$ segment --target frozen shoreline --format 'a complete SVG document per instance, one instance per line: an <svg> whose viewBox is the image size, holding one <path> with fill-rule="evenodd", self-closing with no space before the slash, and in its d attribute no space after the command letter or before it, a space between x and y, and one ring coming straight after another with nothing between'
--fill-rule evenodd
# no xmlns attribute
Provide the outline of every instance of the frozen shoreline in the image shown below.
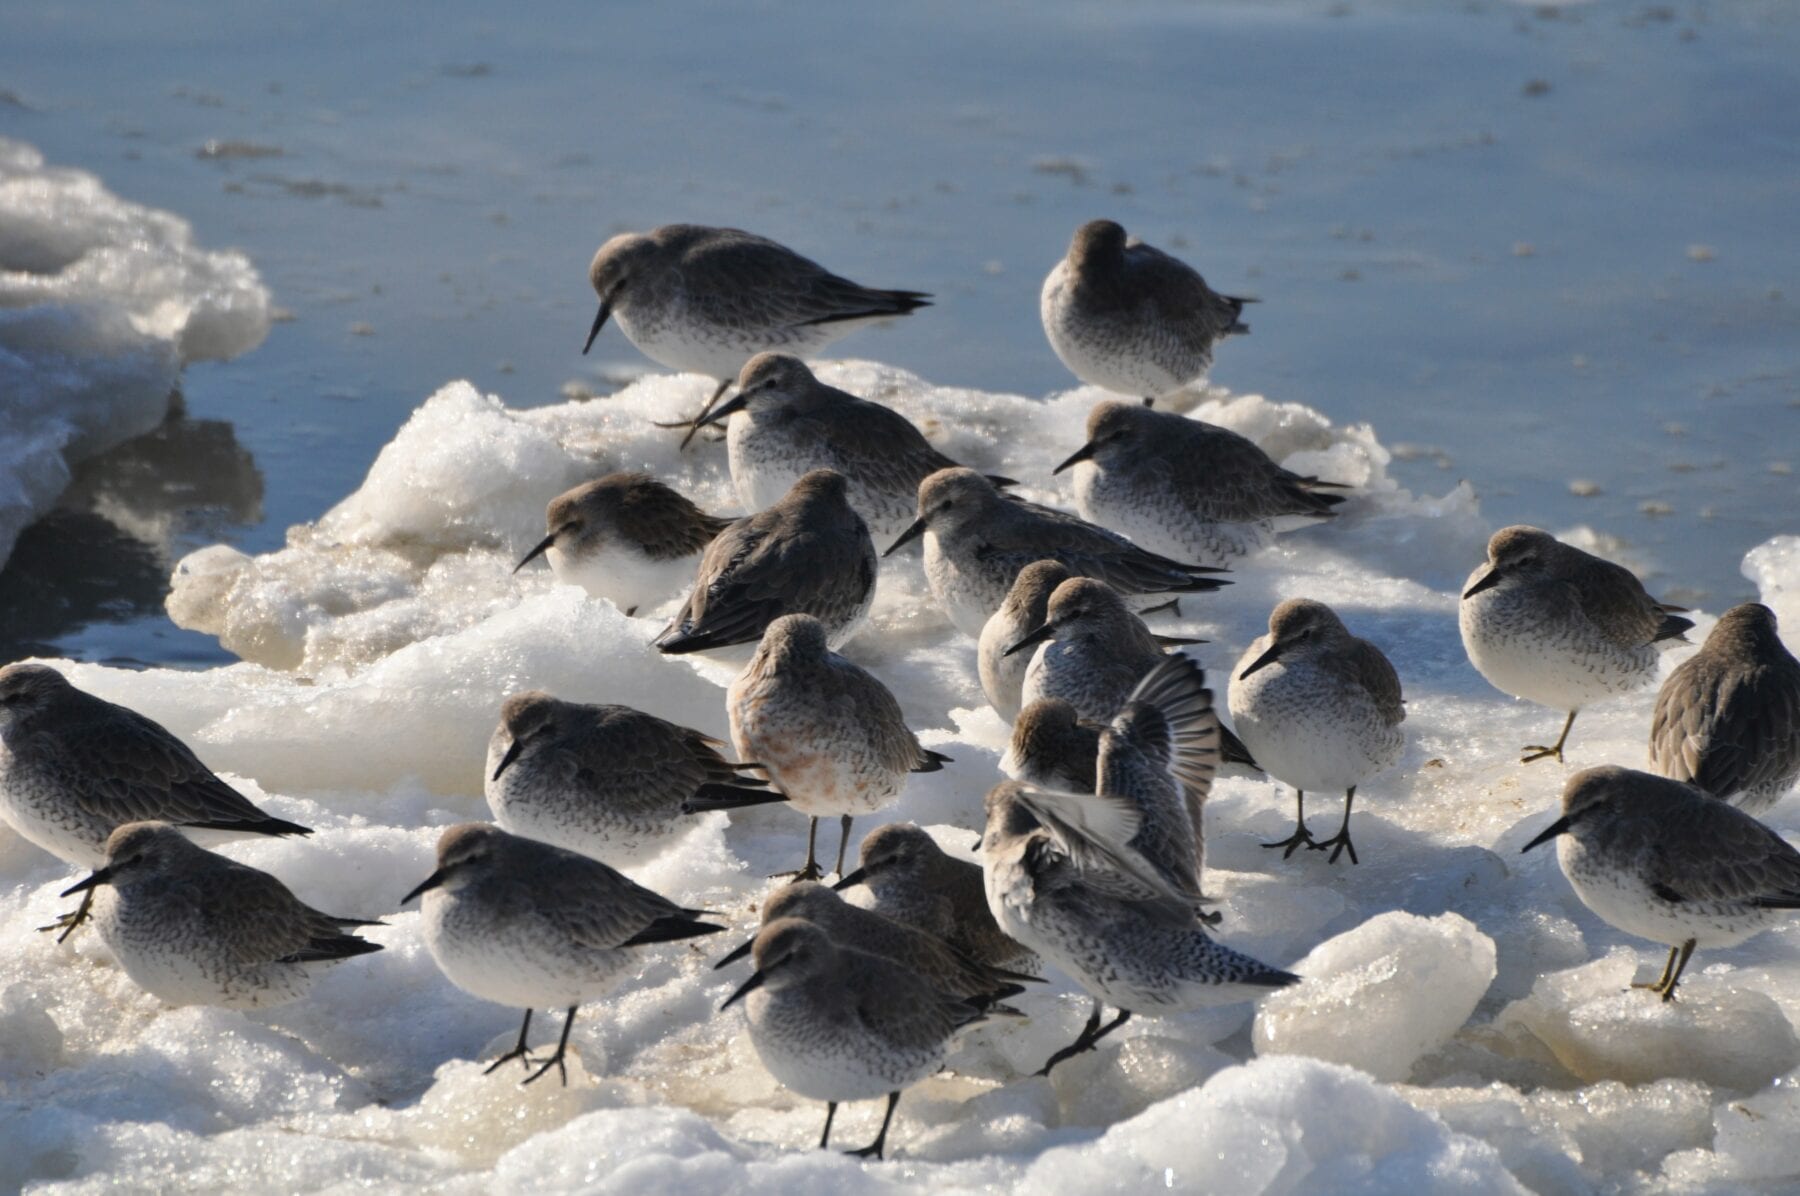
<svg viewBox="0 0 1800 1196"><path fill-rule="evenodd" d="M150 431L163 421L183 368L190 362L234 358L261 343L270 327L269 295L247 257L234 251L206 251L193 244L190 225L174 215L119 199L86 172L47 165L34 147L0 137L0 565L4 565L21 530L52 507L71 479L70 466Z"/></svg>
<svg viewBox="0 0 1800 1196"><path fill-rule="evenodd" d="M1707 956L1673 1007L1618 990L1662 955L1601 925L1576 902L1548 853L1516 853L1547 817L1567 771L1599 762L1640 763L1653 690L1584 713L1568 766L1518 766L1514 750L1557 719L1490 690L1461 655L1454 595L1490 530L1466 486L1434 499L1400 489L1374 431L1252 395L1211 400L1195 413L1249 434L1291 467L1359 486L1338 522L1285 536L1159 629L1199 636L1215 689L1278 597L1321 597L1394 659L1409 698L1405 759L1360 793L1357 868L1260 850L1287 828L1289 795L1264 782L1223 779L1207 806L1208 886L1224 897L1221 939L1309 978L1280 1003L1133 1022L1109 1046L1041 1079L1018 1078L1076 1028L1087 1002L1059 978L1028 1002L1029 1021L975 1032L901 1104L887 1165L813 1151L818 1108L778 1089L758 1065L736 1017L713 1015L734 976L709 970L714 950L666 949L576 1025L568 1091L480 1075L481 1060L511 1040L515 1015L461 994L436 972L398 896L428 872L437 827L486 814L478 765L502 695L532 685L574 700L624 701L717 734L729 668L660 658L648 644L661 622L629 619L538 570L508 571L540 533L543 501L575 480L623 467L648 468L713 510L734 508L721 445L677 453L674 435L650 425L692 410L705 382L652 376L609 399L517 411L458 382L430 397L382 454L362 487L272 555L205 549L179 566L170 610L255 662L195 673L66 664L78 684L158 718L275 814L319 828L312 841L233 845L228 853L281 875L302 897L390 923L370 932L389 949L329 973L306 1001L262 1015L164 1009L127 982L91 934L60 947L31 931L59 910L65 867L0 833L0 929L17 947L0 965L1 1184L64 1177L70 1192L116 1183L320 1190L350 1178L466 1190L696 1185L727 1189L1005 1186L1057 1192L1123 1182L1234 1191L1692 1189L1800 1173L1785 1144L1800 1113L1800 953L1792 927ZM956 759L944 772L918 776L885 820L915 819L966 853L1004 738L976 683L973 649L932 606L914 558L887 561L871 628L847 652L892 686L923 741ZM1039 400L936 387L892 367L828 362L824 379L904 410L949 454L1021 479L1029 496L1060 501L1048 468L1080 442L1091 389ZM704 822L635 877L744 926L805 826L790 810L762 808ZM1800 626L1800 538L1782 536L1751 551L1745 570L1790 627ZM840 1113L845 1140L874 1128L874 1103ZM1791 833L1797 816L1784 805L1771 821Z"/></svg>

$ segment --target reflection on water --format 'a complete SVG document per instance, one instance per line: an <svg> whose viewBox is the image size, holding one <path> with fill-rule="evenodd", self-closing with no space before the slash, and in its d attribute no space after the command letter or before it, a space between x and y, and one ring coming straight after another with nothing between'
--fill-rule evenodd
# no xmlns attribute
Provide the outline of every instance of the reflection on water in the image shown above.
<svg viewBox="0 0 1800 1196"><path fill-rule="evenodd" d="M0 661L35 655L69 655L132 663L130 647L123 656L109 654L109 642L131 645L153 624L152 636L169 641L156 646L155 659L209 664L231 659L208 638L172 630L161 615L173 561L195 547L231 537L231 531L262 521L264 477L227 420L189 419L178 391L163 424L152 432L80 464L57 508L23 532L0 577ZM107 635L107 626L130 634ZM79 634L80 645L64 642Z"/></svg>

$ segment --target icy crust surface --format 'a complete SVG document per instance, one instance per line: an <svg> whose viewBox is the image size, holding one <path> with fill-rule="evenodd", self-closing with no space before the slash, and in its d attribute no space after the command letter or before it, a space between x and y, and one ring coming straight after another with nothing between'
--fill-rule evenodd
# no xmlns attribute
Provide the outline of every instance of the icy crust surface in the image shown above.
<svg viewBox="0 0 1800 1196"><path fill-rule="evenodd" d="M1284 536L1158 629L1198 637L1223 710L1228 669L1282 597L1317 596L1390 654L1406 686L1408 747L1401 764L1358 789L1356 867L1261 848L1290 830L1293 794L1267 781L1222 777L1206 808L1208 889L1221 897L1220 939L1307 978L1264 1004L1131 1023L1045 1080L1029 1074L1080 1028L1089 1002L1059 976L1017 1001L1030 1017L977 1028L901 1103L884 1165L814 1150L824 1107L780 1089L759 1066L740 1017L713 1012L746 973L710 964L750 930L771 874L799 863L805 820L776 806L709 816L633 876L687 905L721 911L733 933L645 951L638 974L578 1016L569 1089L480 1072L515 1036L519 1013L464 996L437 973L399 896L430 872L439 827L482 817L481 756L503 695L533 685L575 700L623 701L719 735L729 666L656 655L657 618L631 619L534 568L508 572L541 531L543 502L573 482L617 467L649 468L715 511L733 509L722 445L701 439L686 455L649 422L690 415L709 385L697 378L651 377L610 399L522 411L454 383L422 405L355 494L279 552L254 559L214 548L183 561L172 603L189 625L211 628L251 662L199 673L62 664L80 685L160 719L274 814L319 828L310 841L233 844L229 854L282 876L304 899L341 914L388 919L368 933L388 949L329 971L305 1001L257 1015L165 1007L132 986L91 933L60 947L32 931L62 910L68 869L0 830L0 1077L0 1189L31 1181L52 1192L177 1185L211 1191L431 1184L448 1191L1210 1190L1255 1193L1721 1191L1800 1179L1792 1132L1800 1122L1800 958L1791 927L1697 958L1673 1007L1624 988L1657 972L1664 952L1611 931L1579 906L1549 851L1517 852L1549 820L1566 773L1598 761L1641 764L1653 690L1582 712L1566 764L1518 765L1517 747L1555 731L1560 715L1499 696L1467 665L1456 633L1455 594L1490 532L1467 485L1435 498L1396 488L1374 432L1256 396L1211 396L1194 413L1250 434L1292 467L1359 487L1338 521ZM980 698L972 643L954 633L928 598L916 555L887 560L872 625L846 651L892 687L922 741L954 758L857 831L894 818L925 824L948 851L968 856L1007 731ZM1048 470L1081 443L1091 389L1036 400L942 388L877 364L826 364L826 380L901 408L953 457L1020 479L1030 497L1067 503ZM1791 536L1754 549L1745 565L1768 601L1793 603L1800 562ZM841 1108L833 1142L859 1146L876 1132L879 1101ZM1336 796L1308 800L1315 828L1330 828ZM561 1014L533 1025L547 1043Z"/></svg>
<svg viewBox="0 0 1800 1196"><path fill-rule="evenodd" d="M180 371L190 361L231 358L258 345L269 330L269 294L245 255L198 248L187 223L172 214L131 203L111 194L90 173L47 166L38 151L21 142L0 138L0 564L7 558L19 532L53 503L69 481L69 464L149 431L161 423Z"/></svg>

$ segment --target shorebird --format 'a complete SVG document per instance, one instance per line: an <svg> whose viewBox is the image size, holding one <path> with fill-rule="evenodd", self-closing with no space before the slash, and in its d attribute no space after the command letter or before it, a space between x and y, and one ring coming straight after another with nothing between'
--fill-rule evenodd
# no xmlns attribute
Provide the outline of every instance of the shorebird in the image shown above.
<svg viewBox="0 0 1800 1196"><path fill-rule="evenodd" d="M1669 958L1658 982L1639 985L1670 1001L1696 947L1730 947L1787 918L1800 904L1800 852L1751 816L1685 783L1615 766L1588 768L1569 778L1562 796L1562 815L1522 848L1525 852L1556 838L1559 865L1585 906L1616 929L1670 946Z"/></svg>
<svg viewBox="0 0 1800 1196"><path fill-rule="evenodd" d="M454 985L484 1000L526 1009L517 1044L483 1070L488 1074L514 1057L530 1067L527 1039L534 1007L566 1006L566 1017L556 1051L522 1082L529 1084L556 1067L567 1086L566 1055L570 1031L579 1006L610 991L639 962L636 948L720 932L727 928L700 920L706 911L681 908L594 858L482 824L466 823L446 828L438 840L436 870L400 900L403 906L420 897L425 943L439 967Z"/></svg>
<svg viewBox="0 0 1800 1196"><path fill-rule="evenodd" d="M833 274L815 262L772 240L736 229L672 223L644 233L621 233L602 244L589 266L589 280L601 303L582 350L585 355L610 316L615 316L623 333L642 353L668 368L718 379L718 387L689 428L684 443L750 357L771 349L809 356L864 324L907 314L929 303L929 294L915 291L870 289Z"/></svg>
<svg viewBox="0 0 1800 1196"><path fill-rule="evenodd" d="M702 426L726 420L729 462L733 483L745 508L754 512L775 503L805 472L828 467L846 476L851 504L879 543L887 543L912 521L919 483L930 474L959 464L934 448L909 420L889 408L822 383L797 356L764 352L747 362L737 380L737 393L697 422ZM995 484L1012 485L1011 479L993 478Z"/></svg>
<svg viewBox="0 0 1800 1196"><path fill-rule="evenodd" d="M792 806L811 817L806 864L797 874L801 879L817 880L816 839L819 817L835 814L842 819L836 870L841 876L852 818L878 810L898 798L909 773L938 771L950 758L921 747L907 724L896 699L876 677L829 649L825 626L809 615L790 615L771 622L753 658L728 690L727 705L732 738L741 756L758 761Z"/></svg>
<svg viewBox="0 0 1800 1196"><path fill-rule="evenodd" d="M1042 982L1040 977L987 965L955 949L942 938L882 914L847 903L837 892L816 882L802 880L778 888L765 899L761 912L761 924L765 926L787 917L799 918L817 925L834 940L902 965L939 991L987 1007L1026 991L1020 982ZM751 938L722 958L714 967L721 969L750 954L755 941Z"/></svg>
<svg viewBox="0 0 1800 1196"><path fill-rule="evenodd" d="M547 535L528 552L513 572L543 555L560 582L579 586L592 596L609 600L631 617L641 607L650 608L677 594L692 577L701 551L733 520L708 515L683 495L647 474L627 471L614 473L572 488L551 501L546 510Z"/></svg>
<svg viewBox="0 0 1800 1196"><path fill-rule="evenodd" d="M1008 649L1044 622L1050 594L1072 574L1060 561L1046 560L1030 563L1018 572L999 608L985 622L978 638L978 672L986 698L1003 721L1015 722L1024 704L1022 694L1025 674L1033 658L1031 653L1008 653Z"/></svg>
<svg viewBox="0 0 1800 1196"><path fill-rule="evenodd" d="M1781 642L1774 613L1761 604L1745 603L1725 612L1700 649L1672 672L1657 695L1650 733L1650 761L1656 770L1676 780L1689 782L1756 816L1769 809L1800 780L1800 664Z"/></svg>
<svg viewBox="0 0 1800 1196"><path fill-rule="evenodd" d="M496 821L508 831L620 865L637 862L658 851L686 828L690 816L713 810L729 810L783 800L761 777L739 775L760 765L728 762L719 752L720 740L627 706L567 703L538 690L508 696L487 750L485 796Z"/></svg>
<svg viewBox="0 0 1800 1196"><path fill-rule="evenodd" d="M804 475L775 505L737 521L716 537L703 553L691 594L656 644L664 654L682 654L756 642L771 622L788 613L804 613L818 618L826 627L832 647L841 647L863 626L873 602L879 563L866 525L849 504L846 478L833 470L816 470Z"/></svg>
<svg viewBox="0 0 1800 1196"><path fill-rule="evenodd" d="M1622 567L1562 543L1543 530L1521 525L1500 529L1488 542L1488 560L1469 576L1459 608L1460 633L1471 662L1492 685L1508 694L1568 712L1561 734L1553 745L1526 745L1522 763L1553 756L1559 763L1576 715L1586 704L1639 689L1656 677L1659 643L1682 640L1692 621L1676 615L1684 609L1652 599L1635 576Z"/></svg>
<svg viewBox="0 0 1800 1196"><path fill-rule="evenodd" d="M1402 687L1394 668L1377 646L1350 633L1336 613L1323 603L1301 598L1283 601L1270 613L1268 634L1254 640L1237 664L1228 697L1233 719L1247 747L1270 775L1296 789L1296 829L1290 838L1262 846L1284 849L1284 859L1300 846L1330 851L1330 863L1347 851L1353 864L1358 861L1348 828L1357 785L1398 762L1404 747ZM1344 819L1336 836L1315 842L1304 823L1304 793L1307 789L1346 792Z"/></svg>
<svg viewBox="0 0 1800 1196"><path fill-rule="evenodd" d="M926 831L911 823L890 823L877 828L862 840L859 867L832 886L838 890L866 884L874 898L874 911L935 936L976 961L995 968L1032 969L1036 961L1031 952L1001 931L988 907L981 867L946 854Z"/></svg>
<svg viewBox="0 0 1800 1196"><path fill-rule="evenodd" d="M196 846L179 828L161 821L137 821L118 826L107 839L105 863L62 894L65 898L79 892L91 895L96 929L133 982L171 1005L205 1004L237 1009L266 1008L298 999L310 989L317 966L383 949L348 931L377 922L325 914L303 903L275 877Z"/></svg>
<svg viewBox="0 0 1800 1196"><path fill-rule="evenodd" d="M1141 397L1147 405L1204 377L1212 365L1214 344L1221 339L1250 331L1240 318L1244 305L1255 300L1223 295L1212 290L1197 271L1174 257L1128 236L1117 222L1094 219L1077 228L1066 256L1050 271L1041 290L1040 311L1045 333L1058 357L1083 382L1116 392Z"/></svg>
<svg viewBox="0 0 1800 1196"><path fill-rule="evenodd" d="M752 1043L761 1061L778 1082L804 1096L829 1103L820 1149L826 1148L838 1103L886 1095L887 1106L880 1133L871 1144L849 1154L880 1158L899 1096L906 1087L939 1071L952 1036L1005 1007L989 1010L941 991L913 970L858 948L856 941L839 942L811 922L789 917L764 926L753 941L755 972L720 1005L721 1011L744 999Z"/></svg>
<svg viewBox="0 0 1800 1196"><path fill-rule="evenodd" d="M1073 705L1059 698L1041 698L1024 707L1014 722L1008 747L1000 761L1000 769L1007 777L1037 787L1072 793L1093 793L1097 786L1097 763L1102 725L1081 719Z"/></svg>
<svg viewBox="0 0 1800 1196"><path fill-rule="evenodd" d="M1049 814L1039 791L1010 780L989 791L982 849L989 906L1001 929L1074 978L1094 1000L1093 1012L1075 1042L1051 1055L1038 1074L1046 1074L1066 1058L1090 1049L1136 1013L1176 1012L1250 999L1300 978L1219 944L1208 935L1184 896L1152 883L1157 873L1119 844L1136 833L1135 810L1118 800L1087 808L1097 828L1058 815L1084 809L1065 802L1046 803L1059 813ZM1107 1003L1119 1009L1117 1016L1102 1026L1102 1014Z"/></svg>
<svg viewBox="0 0 1800 1196"><path fill-rule="evenodd" d="M1345 501L1343 495L1323 492L1344 486L1285 470L1252 441L1232 431L1194 419L1123 402L1104 401L1089 411L1086 443L1056 467L1055 474L1072 468L1077 509L1085 519L1121 534L1149 550L1182 560L1218 565L1268 544L1277 530L1335 517L1333 507Z"/></svg>
<svg viewBox="0 0 1800 1196"><path fill-rule="evenodd" d="M934 596L958 629L973 638L980 635L988 619L1000 608L1020 571L1037 560L1057 560L1073 574L1101 578L1126 595L1207 593L1229 583L1215 576L1221 569L1180 563L1139 548L1122 537L1069 514L1008 497L983 476L967 468L955 468L933 474L920 484L916 519L886 551L887 556L914 538L923 535L926 577Z"/></svg>
<svg viewBox="0 0 1800 1196"><path fill-rule="evenodd" d="M106 864L108 839L119 826L145 820L168 822L221 839L247 835L308 835L311 829L265 814L205 766L186 745L160 725L135 711L77 689L58 671L40 664L16 663L0 668L0 816L28 841L67 862L92 869ZM60 942L84 919L93 899L90 894L79 908L43 930L61 930Z"/></svg>

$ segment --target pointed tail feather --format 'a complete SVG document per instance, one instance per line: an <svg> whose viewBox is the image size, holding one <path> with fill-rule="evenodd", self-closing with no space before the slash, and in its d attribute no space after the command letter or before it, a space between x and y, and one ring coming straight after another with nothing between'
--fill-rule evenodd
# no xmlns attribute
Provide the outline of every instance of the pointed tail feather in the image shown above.
<svg viewBox="0 0 1800 1196"><path fill-rule="evenodd" d="M687 917L668 916L656 919L642 930L619 945L622 947L682 940L725 931L727 927L693 920Z"/></svg>
<svg viewBox="0 0 1800 1196"><path fill-rule="evenodd" d="M712 783L707 783L700 786L692 796L682 803L682 809L687 815L718 810L728 810L786 801L786 795L770 789Z"/></svg>

